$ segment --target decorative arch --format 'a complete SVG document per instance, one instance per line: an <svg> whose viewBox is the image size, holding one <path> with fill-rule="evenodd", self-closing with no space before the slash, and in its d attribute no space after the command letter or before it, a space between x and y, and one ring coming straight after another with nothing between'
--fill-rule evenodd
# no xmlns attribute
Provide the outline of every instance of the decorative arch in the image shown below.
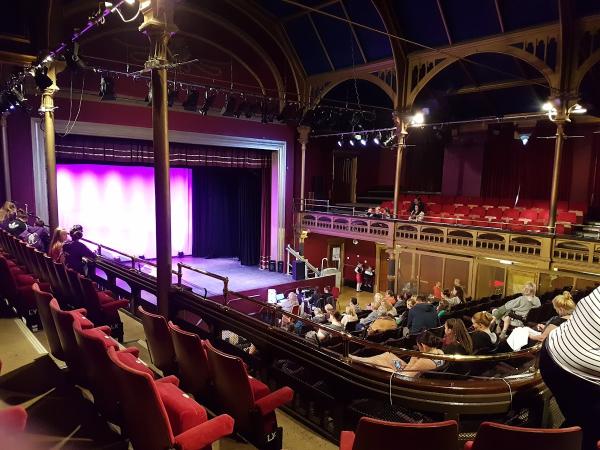
<svg viewBox="0 0 600 450"><path fill-rule="evenodd" d="M515 57L527 63L539 71L544 77L548 83L550 90L559 89L559 78L558 74L542 61L533 54L519 48L510 46L501 50L497 49L477 48L469 49L464 53L459 55L461 59L475 54L488 53L494 53L503 54ZM406 107L410 109L418 95L431 80L449 66L459 61L459 57L449 56L444 56L442 60L436 63L415 86L407 95ZM427 65L425 61L422 64Z"/></svg>
<svg viewBox="0 0 600 450"><path fill-rule="evenodd" d="M396 103L396 94L393 88L386 83L385 81L374 75L369 73L357 73L355 74L350 74L334 79L324 79L321 84L323 86L318 93L315 99L315 106L319 104L324 97L335 87L349 80L358 79L367 81L375 85L385 92L395 107Z"/></svg>

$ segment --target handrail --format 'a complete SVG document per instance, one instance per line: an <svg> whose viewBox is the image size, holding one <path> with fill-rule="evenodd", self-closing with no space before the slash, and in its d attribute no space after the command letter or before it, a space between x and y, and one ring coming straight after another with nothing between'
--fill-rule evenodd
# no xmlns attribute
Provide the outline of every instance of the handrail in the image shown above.
<svg viewBox="0 0 600 450"><path fill-rule="evenodd" d="M298 260L304 261L307 267L314 272L318 276L320 276L320 270L318 269L312 264L302 255L299 252L292 248L290 244L288 244L287 248L286 246L286 251L291 254Z"/></svg>
<svg viewBox="0 0 600 450"><path fill-rule="evenodd" d="M178 280L177 284L180 288L182 286L183 272L184 268L191 271L219 280L223 282L223 294L226 300L229 292L228 288L229 282L229 278L224 276L195 267L184 263L178 262L177 265L178 269L176 273Z"/></svg>

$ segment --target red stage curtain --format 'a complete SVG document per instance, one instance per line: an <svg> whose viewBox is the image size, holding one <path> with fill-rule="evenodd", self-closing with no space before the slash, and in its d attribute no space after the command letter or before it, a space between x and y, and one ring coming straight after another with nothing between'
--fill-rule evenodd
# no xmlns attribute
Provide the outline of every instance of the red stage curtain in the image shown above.
<svg viewBox="0 0 600 450"><path fill-rule="evenodd" d="M57 134L56 139L56 149L57 159L61 162L99 162L119 164L153 165L153 151L152 142L141 140L75 135L70 135L63 137ZM267 168L271 166L271 152L258 150L177 143L170 143L170 161L172 166L184 167L203 166L237 168Z"/></svg>
<svg viewBox="0 0 600 450"><path fill-rule="evenodd" d="M261 228L260 257L260 269L268 269L270 257L270 250L271 218L271 176L270 169L262 169L261 207Z"/></svg>
<svg viewBox="0 0 600 450"><path fill-rule="evenodd" d="M556 132L548 128L538 128L534 129L526 146L514 137L514 129L501 129L498 136L491 129L486 146L483 166L482 187L482 197L487 198L499 198L515 200L518 194L521 200L525 199L550 200L555 139L540 139L539 137L552 136ZM572 142L568 141L563 148L559 186L559 196L561 200L569 200L572 174L572 153L570 149Z"/></svg>

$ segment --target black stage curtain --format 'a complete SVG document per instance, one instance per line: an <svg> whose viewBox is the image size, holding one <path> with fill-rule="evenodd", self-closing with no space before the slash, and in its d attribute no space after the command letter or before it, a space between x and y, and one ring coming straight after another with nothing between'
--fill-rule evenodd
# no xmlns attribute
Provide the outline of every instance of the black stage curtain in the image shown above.
<svg viewBox="0 0 600 450"><path fill-rule="evenodd" d="M261 229L261 170L206 167L193 168L193 239L192 250L193 256L210 258L225 257L239 257L242 265L255 265L259 264Z"/></svg>

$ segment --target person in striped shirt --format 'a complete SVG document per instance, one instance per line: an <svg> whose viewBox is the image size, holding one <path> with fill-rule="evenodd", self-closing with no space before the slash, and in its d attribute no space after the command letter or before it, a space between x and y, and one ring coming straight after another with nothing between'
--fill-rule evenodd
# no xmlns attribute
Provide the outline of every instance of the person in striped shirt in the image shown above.
<svg viewBox="0 0 600 450"><path fill-rule="evenodd" d="M543 380L554 396L565 418L564 426L580 426L583 431L583 450L596 450L596 444L600 439L600 286L579 302L570 319L551 332L546 341L540 355L539 367Z"/></svg>

